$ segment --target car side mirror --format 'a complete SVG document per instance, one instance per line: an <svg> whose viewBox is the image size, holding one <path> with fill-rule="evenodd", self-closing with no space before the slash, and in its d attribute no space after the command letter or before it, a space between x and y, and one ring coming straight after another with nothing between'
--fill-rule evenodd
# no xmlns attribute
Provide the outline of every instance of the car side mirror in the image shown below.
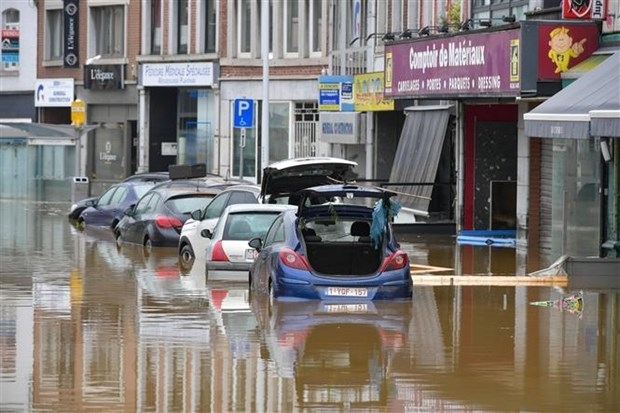
<svg viewBox="0 0 620 413"><path fill-rule="evenodd" d="M262 239L258 237L254 238L253 238L248 241L248 245L258 251L260 251L262 247Z"/></svg>
<svg viewBox="0 0 620 413"><path fill-rule="evenodd" d="M202 212L199 208L198 210L194 210L190 215L193 220L200 221L202 217Z"/></svg>
<svg viewBox="0 0 620 413"><path fill-rule="evenodd" d="M127 216L131 216L133 212L135 205L136 204L132 204L124 210L123 214Z"/></svg>
<svg viewBox="0 0 620 413"><path fill-rule="evenodd" d="M211 239L213 235L213 233L208 229L203 229L200 233L201 236L205 238Z"/></svg>

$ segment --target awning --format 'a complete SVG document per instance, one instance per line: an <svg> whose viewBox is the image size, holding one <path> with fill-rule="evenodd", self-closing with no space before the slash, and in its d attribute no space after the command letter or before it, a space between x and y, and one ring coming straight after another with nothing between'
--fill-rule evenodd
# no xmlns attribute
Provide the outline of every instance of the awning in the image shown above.
<svg viewBox="0 0 620 413"><path fill-rule="evenodd" d="M590 111L591 134L592 136L607 137L620 137L620 109L616 110L596 110ZM620 95L620 90L618 92Z"/></svg>
<svg viewBox="0 0 620 413"><path fill-rule="evenodd" d="M29 139L31 143L42 144L63 144L73 144L78 136L83 135L98 127L100 125L85 125L77 129L71 125L38 123L19 121L15 122L9 121L0 121L0 138L7 137L15 137L16 135L8 131L15 130L21 131L19 136Z"/></svg>
<svg viewBox="0 0 620 413"><path fill-rule="evenodd" d="M532 137L578 139L587 139L591 136L590 129L590 111L611 110L620 110L620 52L616 52L596 67L582 76L524 116L525 135Z"/></svg>
<svg viewBox="0 0 620 413"><path fill-rule="evenodd" d="M441 105L439 106L413 106L405 109L406 117L395 155L389 182L414 184L427 183L434 183L436 176L439 162L449 121L451 105ZM402 186L392 186L388 189L411 194L412 196L399 197L402 206L421 211L428 212L433 185L404 185Z"/></svg>

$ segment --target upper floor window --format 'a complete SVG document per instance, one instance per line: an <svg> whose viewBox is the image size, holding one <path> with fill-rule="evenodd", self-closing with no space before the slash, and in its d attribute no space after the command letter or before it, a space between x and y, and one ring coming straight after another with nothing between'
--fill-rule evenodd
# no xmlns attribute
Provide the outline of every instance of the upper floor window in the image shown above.
<svg viewBox="0 0 620 413"><path fill-rule="evenodd" d="M322 1L312 1L306 3L309 25L308 23L309 39L309 46L310 54L313 55L320 54L322 48L321 41L323 26L323 14Z"/></svg>
<svg viewBox="0 0 620 413"><path fill-rule="evenodd" d="M237 0L237 32L238 38L237 42L238 46L238 53L239 57L249 57L252 49L252 31L253 27L252 10L252 0ZM256 20L254 20L255 27L256 27ZM258 13L254 14L257 18Z"/></svg>
<svg viewBox="0 0 620 413"><path fill-rule="evenodd" d="M44 59L47 61L61 61L63 57L63 10L59 8L57 9L49 9L45 11L45 39L44 37L45 48Z"/></svg>
<svg viewBox="0 0 620 413"><path fill-rule="evenodd" d="M299 37L300 27L298 1L296 0L288 0L284 2L284 13L285 17L284 22L285 26L284 27L285 38L284 47L285 55L291 57L299 55Z"/></svg>
<svg viewBox="0 0 620 413"><path fill-rule="evenodd" d="M188 0L177 0L175 3L177 8L176 23L176 50L177 54L187 54L189 50L188 45L189 36L188 33Z"/></svg>
<svg viewBox="0 0 620 413"><path fill-rule="evenodd" d="M20 20L20 14L18 10L10 8L2 12L2 49L1 56L2 62L1 69L4 71L15 71L19 70L19 58L20 32L19 28Z"/></svg>
<svg viewBox="0 0 620 413"><path fill-rule="evenodd" d="M150 28L151 26L150 37L151 42L150 53L153 54L161 54L162 38L162 0L151 0L150 9Z"/></svg>
<svg viewBox="0 0 620 413"><path fill-rule="evenodd" d="M323 14L327 4L327 0L273 0L268 2L269 8L269 14L268 47L271 58L302 58L320 56L323 48L322 41L326 34ZM252 0L235 0L233 9L228 16L235 21L234 30L237 32L231 32L235 40L236 56L241 58L252 57L260 57L262 46L261 40L262 32L261 27L262 21L261 16L264 2Z"/></svg>
<svg viewBox="0 0 620 413"><path fill-rule="evenodd" d="M202 26L204 29L204 45L202 49L205 53L216 53L217 21L217 0L203 0L202 7L203 22Z"/></svg>
<svg viewBox="0 0 620 413"><path fill-rule="evenodd" d="M91 7L90 13L93 30L91 32L91 49L94 55L98 55L104 58L117 58L125 56L125 46L124 42L125 28L124 16L125 12L124 6L120 5L111 6Z"/></svg>

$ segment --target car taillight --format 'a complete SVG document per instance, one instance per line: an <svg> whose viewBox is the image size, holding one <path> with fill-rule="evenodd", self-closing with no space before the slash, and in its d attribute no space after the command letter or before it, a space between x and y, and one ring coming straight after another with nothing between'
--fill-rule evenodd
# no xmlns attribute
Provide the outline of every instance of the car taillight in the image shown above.
<svg viewBox="0 0 620 413"><path fill-rule="evenodd" d="M213 245L212 252L211 261L229 261L229 259L222 246L222 241L220 240Z"/></svg>
<svg viewBox="0 0 620 413"><path fill-rule="evenodd" d="M288 248L283 248L279 253L279 257L282 263L287 266L293 268L303 270L308 270L308 266L304 257L298 254L292 250Z"/></svg>
<svg viewBox="0 0 620 413"><path fill-rule="evenodd" d="M397 251L390 255L385 258L382 265L380 270L381 272L402 269L407 265L408 261L408 257L407 253L401 250L397 250Z"/></svg>
<svg viewBox="0 0 620 413"><path fill-rule="evenodd" d="M166 216L157 216L155 219L155 223L157 227L164 228L170 228L181 227L184 225L183 224L178 218Z"/></svg>

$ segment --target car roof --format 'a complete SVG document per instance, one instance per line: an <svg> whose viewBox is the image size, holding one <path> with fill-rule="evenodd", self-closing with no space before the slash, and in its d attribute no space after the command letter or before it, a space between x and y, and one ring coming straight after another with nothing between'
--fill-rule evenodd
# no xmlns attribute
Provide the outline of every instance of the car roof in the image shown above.
<svg viewBox="0 0 620 413"><path fill-rule="evenodd" d="M158 172L145 172L137 173L126 178L121 182L144 181L152 181L159 182L169 180L169 173L164 171Z"/></svg>
<svg viewBox="0 0 620 413"><path fill-rule="evenodd" d="M296 206L284 204L235 204L229 205L226 209L229 213L252 212L281 212L287 210L295 210L298 208Z"/></svg>
<svg viewBox="0 0 620 413"><path fill-rule="evenodd" d="M257 196L260 192L260 187L259 185L255 185L235 184L237 185L232 185L223 189L222 192L227 192L235 190L239 190L251 192L255 193Z"/></svg>
<svg viewBox="0 0 620 413"><path fill-rule="evenodd" d="M306 157L304 158L294 158L272 163L263 170L260 199L264 200L268 196L273 195L294 193L304 188L320 185L330 184L336 182L345 182L353 178L353 169L358 163L346 159L331 157Z"/></svg>
<svg viewBox="0 0 620 413"><path fill-rule="evenodd" d="M162 187L155 187L148 192L156 192L160 193L163 197L167 198L196 194L212 195L214 196L222 192L221 189L212 187L197 187L193 188L183 187Z"/></svg>

